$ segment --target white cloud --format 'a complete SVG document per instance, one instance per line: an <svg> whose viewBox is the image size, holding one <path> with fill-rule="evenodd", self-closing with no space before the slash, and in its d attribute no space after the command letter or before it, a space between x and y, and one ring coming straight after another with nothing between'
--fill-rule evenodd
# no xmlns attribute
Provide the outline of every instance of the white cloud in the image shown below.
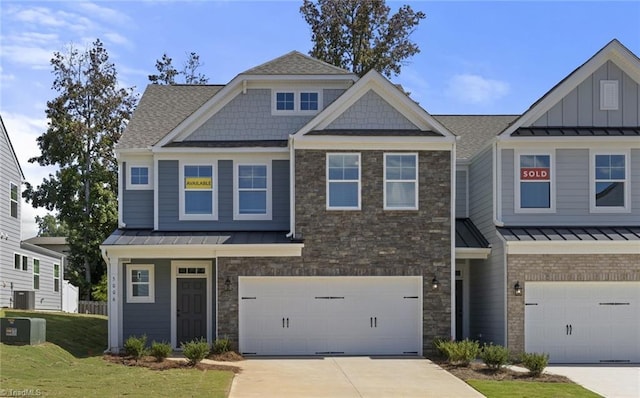
<svg viewBox="0 0 640 398"><path fill-rule="evenodd" d="M18 45L3 45L0 49L0 54L2 58L18 64L26 65L34 69L49 69L50 65L50 61L53 56L54 50L40 47L29 47L16 44Z"/></svg>
<svg viewBox="0 0 640 398"><path fill-rule="evenodd" d="M88 14L91 18L97 18L101 19L110 23L127 24L132 23L131 18L127 15L121 12L114 9L98 5L94 3L86 2L80 2L74 4L75 8L84 13Z"/></svg>
<svg viewBox="0 0 640 398"><path fill-rule="evenodd" d="M37 25L50 28L70 30L78 32L84 31L90 28L92 24L90 20L77 14L58 10L55 11L45 7L32 7L18 10L13 13L13 18L17 21L32 25Z"/></svg>
<svg viewBox="0 0 640 398"><path fill-rule="evenodd" d="M474 74L459 74L453 76L448 82L446 90L447 95L454 98L459 101L464 103L479 104L489 104L505 96L509 91L509 84L503 81L490 79Z"/></svg>
<svg viewBox="0 0 640 398"><path fill-rule="evenodd" d="M132 43L130 42L128 38L115 32L108 32L103 34L104 40L114 44L126 46L128 47L132 47Z"/></svg>

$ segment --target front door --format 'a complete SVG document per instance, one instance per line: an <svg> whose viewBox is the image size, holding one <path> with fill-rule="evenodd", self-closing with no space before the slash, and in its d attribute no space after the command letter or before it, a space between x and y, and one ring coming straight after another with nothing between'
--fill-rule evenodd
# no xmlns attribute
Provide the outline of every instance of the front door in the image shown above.
<svg viewBox="0 0 640 398"><path fill-rule="evenodd" d="M177 278L177 311L176 315L177 335L177 342L178 348L182 342L188 342L192 340L202 338L206 339L207 334L206 325L206 299L206 278Z"/></svg>

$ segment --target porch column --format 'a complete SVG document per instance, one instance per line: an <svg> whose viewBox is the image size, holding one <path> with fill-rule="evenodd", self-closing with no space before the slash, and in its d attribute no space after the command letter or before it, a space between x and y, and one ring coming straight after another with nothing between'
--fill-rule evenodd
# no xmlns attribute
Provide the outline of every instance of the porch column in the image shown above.
<svg viewBox="0 0 640 398"><path fill-rule="evenodd" d="M119 353L121 346L122 348L121 333L121 315L120 310L122 297L120 284L119 259L117 258L109 258L108 261L108 341L108 351L115 354Z"/></svg>

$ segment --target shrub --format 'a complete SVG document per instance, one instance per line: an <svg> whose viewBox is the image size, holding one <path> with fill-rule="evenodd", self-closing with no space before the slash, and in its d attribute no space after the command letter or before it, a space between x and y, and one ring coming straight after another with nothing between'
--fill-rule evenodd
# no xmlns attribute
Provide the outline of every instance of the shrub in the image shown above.
<svg viewBox="0 0 640 398"><path fill-rule="evenodd" d="M212 349L212 353L215 354L222 354L231 351L231 342L228 338L225 338L221 339L216 339L213 344Z"/></svg>
<svg viewBox="0 0 640 398"><path fill-rule="evenodd" d="M210 348L209 344L207 342L204 338L199 338L186 343L181 343L181 347L183 351L184 356L187 358L190 365L194 365L198 363L208 355Z"/></svg>
<svg viewBox="0 0 640 398"><path fill-rule="evenodd" d="M503 346L490 344L489 346L485 344L480 354L480 357L489 369L498 370L507 364L509 356L509 350Z"/></svg>
<svg viewBox="0 0 640 398"><path fill-rule="evenodd" d="M522 353L522 365L529 370L529 374L534 377L540 376L544 370L548 366L549 355L545 353Z"/></svg>
<svg viewBox="0 0 640 398"><path fill-rule="evenodd" d="M172 352L172 348L170 344L164 341L159 343L160 342L153 341L149 351L152 356L155 357L158 362L160 362L169 356Z"/></svg>
<svg viewBox="0 0 640 398"><path fill-rule="evenodd" d="M136 361L144 356L147 350L146 345L147 340L147 336L143 334L141 337L131 336L125 341L124 345L125 353L130 356L136 359Z"/></svg>
<svg viewBox="0 0 640 398"><path fill-rule="evenodd" d="M478 356L480 349L479 343L476 341L471 341L467 339L460 341L440 341L437 345L437 349L442 352L447 359L449 363L456 365L468 366L472 360L473 360Z"/></svg>
<svg viewBox="0 0 640 398"><path fill-rule="evenodd" d="M445 337L435 337L433 340L433 345L436 350L437 356L445 358L446 356L445 352L440 348L440 345L444 342L449 342L451 338Z"/></svg>

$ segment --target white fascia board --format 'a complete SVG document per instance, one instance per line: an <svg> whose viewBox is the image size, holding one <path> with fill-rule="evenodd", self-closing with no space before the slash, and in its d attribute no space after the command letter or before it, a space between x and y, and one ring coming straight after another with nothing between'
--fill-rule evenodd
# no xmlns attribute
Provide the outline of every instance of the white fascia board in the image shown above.
<svg viewBox="0 0 640 398"><path fill-rule="evenodd" d="M491 248L456 248L455 253L456 259L487 259L491 252Z"/></svg>
<svg viewBox="0 0 640 398"><path fill-rule="evenodd" d="M543 97L538 104L528 110L510 126L500 133L500 137L510 136L514 132L520 127L530 125L552 108L556 104L587 78L608 61L613 62L637 82L640 83L640 62L637 57L631 53L618 42L614 40L602 49L595 55L571 74L562 82L550 92Z"/></svg>
<svg viewBox="0 0 640 398"><path fill-rule="evenodd" d="M636 241L528 241L522 242L506 241L507 254L530 254L534 255L547 254L633 254L640 255L640 242Z"/></svg>
<svg viewBox="0 0 640 398"><path fill-rule="evenodd" d="M114 151L116 159L120 159L124 157L147 156L152 155L152 148L148 147L149 148L128 148L120 149L116 148Z"/></svg>
<svg viewBox="0 0 640 398"><path fill-rule="evenodd" d="M342 150L405 150L438 151L452 151L454 142L449 140L445 140L441 137L397 137L393 136L385 137L338 136L303 136L295 139L295 149Z"/></svg>
<svg viewBox="0 0 640 398"><path fill-rule="evenodd" d="M104 254L111 258L179 258L183 259L206 258L229 257L298 257L302 255L302 249L305 244L297 243L288 243L284 244L263 244L191 245L106 245L99 246Z"/></svg>

